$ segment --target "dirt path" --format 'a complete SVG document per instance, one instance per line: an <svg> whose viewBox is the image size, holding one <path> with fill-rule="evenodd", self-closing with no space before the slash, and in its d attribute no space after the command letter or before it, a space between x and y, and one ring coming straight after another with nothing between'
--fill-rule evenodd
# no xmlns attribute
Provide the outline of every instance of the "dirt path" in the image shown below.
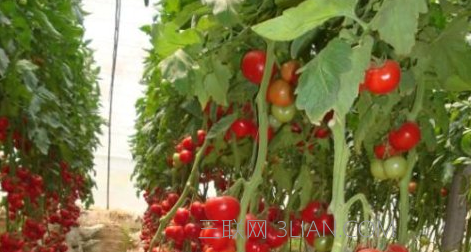
<svg viewBox="0 0 471 252"><path fill-rule="evenodd" d="M110 211L95 209L84 212L80 220L81 227L92 227L100 224L104 225L92 238L97 242L91 246L83 246L83 252L138 252L137 246L138 240L138 236L140 228L140 224L137 217L125 212L112 210Z"/></svg>

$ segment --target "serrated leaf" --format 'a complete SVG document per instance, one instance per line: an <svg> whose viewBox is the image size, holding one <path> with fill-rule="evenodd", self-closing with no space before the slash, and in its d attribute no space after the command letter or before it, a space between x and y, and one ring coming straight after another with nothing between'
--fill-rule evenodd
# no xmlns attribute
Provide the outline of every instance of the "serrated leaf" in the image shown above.
<svg viewBox="0 0 471 252"><path fill-rule="evenodd" d="M281 16L263 22L252 27L253 30L258 34L269 39L277 41L285 41L292 40L321 25L326 21L334 17L341 16L355 16L354 9L357 3L356 0L313 0L311 1L304 1L296 7L285 10Z"/></svg>
<svg viewBox="0 0 471 252"><path fill-rule="evenodd" d="M290 191L292 186L291 175L289 171L284 168L280 166L275 166L273 169L273 178L280 188L286 190L286 191Z"/></svg>
<svg viewBox="0 0 471 252"><path fill-rule="evenodd" d="M201 37L197 30L191 29L181 31L177 25L173 23L167 23L165 24L159 24L154 27L155 30L153 42L156 53L160 56L164 58L172 54L178 50L186 47L187 46L201 43Z"/></svg>
<svg viewBox="0 0 471 252"><path fill-rule="evenodd" d="M416 41L415 36L417 31L419 14L427 12L427 5L425 0L416 0L412 1L406 0L392 0L388 1L384 1L379 10L371 22L371 28L379 32L381 39L390 44L394 47L396 54L403 55L409 54Z"/></svg>
<svg viewBox="0 0 471 252"><path fill-rule="evenodd" d="M208 139L212 139L217 137L218 135L226 132L234 121L236 120L237 116L236 114L232 114L224 117L212 126L206 137Z"/></svg>
<svg viewBox="0 0 471 252"><path fill-rule="evenodd" d="M320 121L325 114L337 104L340 90L341 75L349 71L352 66L350 59L352 50L348 44L338 39L334 39L315 58L302 68L302 73L300 77L298 86L296 90L297 97L296 102L296 107L301 110L305 110L308 117L312 123L316 123Z"/></svg>
<svg viewBox="0 0 471 252"><path fill-rule="evenodd" d="M362 42L360 46L354 48L350 57L350 62L354 63L349 71L341 75L340 82L341 83L336 102L334 106L336 112L341 118L348 113L355 100L358 95L359 85L363 80L365 71L369 65L371 57L371 52L373 45L373 39L368 36Z"/></svg>
<svg viewBox="0 0 471 252"><path fill-rule="evenodd" d="M5 52L1 47L0 50L0 75L4 76L6 69L7 69L10 62L8 57Z"/></svg>
<svg viewBox="0 0 471 252"><path fill-rule="evenodd" d="M193 70L198 67L191 57L184 51L179 48L176 52L160 62L158 66L160 69L162 74L162 78L174 84L178 92L184 95L193 95L192 85L194 84L190 81L190 76Z"/></svg>

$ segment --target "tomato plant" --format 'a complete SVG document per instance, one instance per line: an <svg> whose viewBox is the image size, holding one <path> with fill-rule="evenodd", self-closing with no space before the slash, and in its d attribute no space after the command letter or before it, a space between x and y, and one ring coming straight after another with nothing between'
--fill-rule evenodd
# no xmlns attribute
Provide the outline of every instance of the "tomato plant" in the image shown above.
<svg viewBox="0 0 471 252"><path fill-rule="evenodd" d="M272 235L270 239L248 240L237 237L236 244L218 248L200 246L203 251L230 250L262 250L263 245L281 250L295 250L288 243L308 244L321 250L337 252L356 249L358 244L379 245L377 250L383 250L393 243L402 244L411 251L435 250L446 235L440 232L445 220L446 198L439 197L441 188L451 188L453 174L471 161L461 143L463 132L469 131L471 78L466 69L471 66L470 47L464 38L469 31L469 4L457 1L346 1L342 0L296 1L273 0L255 1L163 1L158 4L160 19L142 29L149 35L153 46L147 59L143 79L147 86L146 94L136 105L138 118L132 144L136 165L134 174L137 188L142 191L152 192L157 188L162 191L154 195L163 207L165 193L178 191L182 197L173 205L165 204L167 213L145 228L151 233L142 240L148 247L177 248L181 245L163 240L162 232L169 224L178 209L198 202L220 210L205 212L216 219L216 223L202 223L202 227L212 227L227 217L244 224L247 219L296 220L295 232L299 232L299 219L312 221L317 225L325 222L340 232L349 220L363 221L372 219L387 220L397 226L397 237L374 237L365 240L342 236L321 239L311 232L302 239L278 239ZM168 158L187 149L193 150L193 158L187 163L188 169L168 169ZM215 198L230 197L238 201L237 208L225 207L225 203L211 203ZM434 238L427 246L417 243L410 233ZM199 129L207 132L203 141L196 142ZM409 193L411 180L417 183L413 193ZM181 141L189 136L195 140L184 145ZM276 233L276 223L269 223L272 234ZM198 242L185 240L186 247ZM367 250L376 251L370 245Z"/></svg>
<svg viewBox="0 0 471 252"><path fill-rule="evenodd" d="M7 252L20 251L67 251L66 235L72 228L77 227L81 209L78 205L80 201L87 208L93 201L91 191L94 185L92 178L94 162L93 153L98 143L98 135L102 121L99 115L99 90L97 80L98 69L94 66L93 54L83 37L84 29L82 22L84 14L79 3L72 1L51 2L6 0L0 2L0 86L0 153L1 211L4 215L0 229L0 250Z"/></svg>

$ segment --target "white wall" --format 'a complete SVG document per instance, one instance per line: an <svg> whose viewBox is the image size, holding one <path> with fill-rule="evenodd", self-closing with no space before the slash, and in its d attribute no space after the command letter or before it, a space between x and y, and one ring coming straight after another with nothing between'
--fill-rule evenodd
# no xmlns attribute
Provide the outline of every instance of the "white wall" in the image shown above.
<svg viewBox="0 0 471 252"><path fill-rule="evenodd" d="M147 36L138 29L143 25L151 23L155 10L151 7L144 7L144 0L122 0L121 13L121 24L116 73L114 86L111 146L111 165L110 208L127 210L139 213L146 208L144 200L136 197L132 182L130 178L134 164L131 156L128 137L134 133L133 125L136 117L134 106L136 99L142 95L145 86L139 84L143 69L143 59L147 53L142 49L150 47ZM100 81L102 107L101 111L103 118L108 118L109 104L109 94L111 75L115 12L115 0L83 0L84 10L92 14L85 16L86 38L92 40L91 46L95 51L95 59L101 68ZM108 126L103 126L103 135L101 139L102 146L98 148L95 157L96 182L98 187L94 192L96 207L106 207L106 179L108 136Z"/></svg>

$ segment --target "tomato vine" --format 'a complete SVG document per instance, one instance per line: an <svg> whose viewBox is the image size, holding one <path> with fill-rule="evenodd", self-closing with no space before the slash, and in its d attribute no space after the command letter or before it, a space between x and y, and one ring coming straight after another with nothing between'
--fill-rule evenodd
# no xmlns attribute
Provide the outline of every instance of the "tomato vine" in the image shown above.
<svg viewBox="0 0 471 252"><path fill-rule="evenodd" d="M242 238L224 248L227 252L249 248L292 250L294 241L306 246L330 247L335 252L359 246L375 247L389 252L398 247L397 242L413 251L440 246L442 234L437 233L443 223L447 189L454 171L469 163L466 137L462 142L460 134L469 131L469 99L471 78L465 66L469 67L471 49L465 38L469 32L469 3L452 1L415 1L339 0L301 1L268 0L260 1L161 1L158 21L142 29L150 36L153 47L149 55L143 80L148 86L146 95L136 105L139 115L132 144L137 163L134 175L137 188L145 192L148 203L166 205L168 194L188 191L186 180L195 168L199 173L199 191L190 197L184 194L178 207L188 207L194 198L203 203L208 197L208 188L214 187L217 195L232 195L240 200L239 225L244 226L248 214L270 220L269 227L276 230L277 224L272 216L275 208L281 210L284 220L296 219L311 202L329 203L328 213L336 219L336 231L341 232L348 220L367 220L378 219L398 226L398 237L353 238L337 236L330 245L331 236L325 240L310 236L305 239L265 240L245 245ZM205 153L196 168L186 161L181 165L170 157L193 151L185 147L183 140L189 133L195 140L198 129L213 132ZM210 252L211 246L193 239L179 241L161 240L156 245L163 249L184 249L186 244ZM166 224L158 221L163 215L154 216L146 210L145 230L163 229ZM433 234L434 240L425 245L418 242L419 237ZM150 241L149 235L142 238L147 245ZM211 227L217 223L199 223Z"/></svg>

